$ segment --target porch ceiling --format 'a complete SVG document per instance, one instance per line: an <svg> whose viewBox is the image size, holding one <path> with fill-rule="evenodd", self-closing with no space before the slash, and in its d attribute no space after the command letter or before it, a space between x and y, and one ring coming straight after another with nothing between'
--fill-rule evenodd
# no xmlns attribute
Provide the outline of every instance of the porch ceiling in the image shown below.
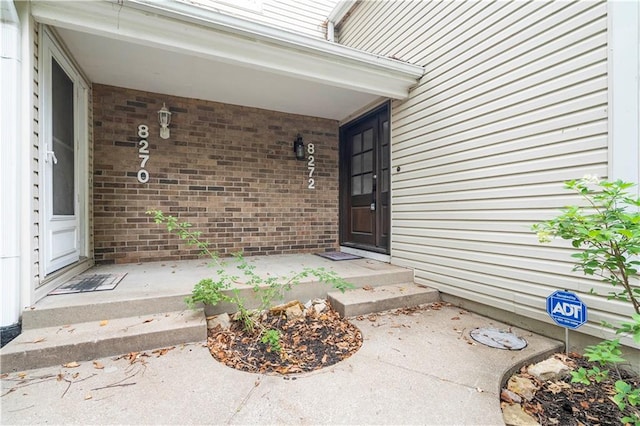
<svg viewBox="0 0 640 426"><path fill-rule="evenodd" d="M166 94L261 108L291 113L341 120L382 97L403 99L422 74L423 68L280 29L243 20L175 1L148 2L130 0L123 3L103 0L74 2L32 1L32 14L37 21L53 26L77 63L91 82Z"/></svg>

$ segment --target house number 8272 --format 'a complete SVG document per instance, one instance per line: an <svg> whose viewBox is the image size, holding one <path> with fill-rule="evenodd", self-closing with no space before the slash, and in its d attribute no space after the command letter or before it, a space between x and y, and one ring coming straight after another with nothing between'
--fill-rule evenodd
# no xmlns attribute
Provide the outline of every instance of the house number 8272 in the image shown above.
<svg viewBox="0 0 640 426"><path fill-rule="evenodd" d="M149 133L149 129L147 125L142 124L138 126L138 131L137 135L140 139L138 143L138 156L140 159L140 168L137 174L137 178L140 183L147 183L149 180L149 172L145 169L147 161L149 160L149 144L147 140Z"/></svg>
<svg viewBox="0 0 640 426"><path fill-rule="evenodd" d="M315 160L314 156L315 150L314 144L310 143L307 146L308 159L307 163L308 175L308 189L315 189L315 180L314 176L315 166Z"/></svg>

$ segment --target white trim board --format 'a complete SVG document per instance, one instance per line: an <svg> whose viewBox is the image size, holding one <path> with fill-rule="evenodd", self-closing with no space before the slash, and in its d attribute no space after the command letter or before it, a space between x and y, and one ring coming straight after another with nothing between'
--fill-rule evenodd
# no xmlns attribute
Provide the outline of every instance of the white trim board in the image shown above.
<svg viewBox="0 0 640 426"><path fill-rule="evenodd" d="M608 8L609 32L609 140L609 178L640 183L640 1L613 1L607 3ZM640 188L636 187L639 196Z"/></svg>

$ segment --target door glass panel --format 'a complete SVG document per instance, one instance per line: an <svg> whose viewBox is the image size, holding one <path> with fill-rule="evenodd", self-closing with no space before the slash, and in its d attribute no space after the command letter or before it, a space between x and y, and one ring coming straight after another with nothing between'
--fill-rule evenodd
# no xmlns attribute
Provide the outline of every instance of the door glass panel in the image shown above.
<svg viewBox="0 0 640 426"><path fill-rule="evenodd" d="M368 151L363 154L363 165L362 172L369 172L373 171L373 153L372 151Z"/></svg>
<svg viewBox="0 0 640 426"><path fill-rule="evenodd" d="M352 177L352 186L351 184L352 190L352 195L360 195L362 192L361 180L361 176L360 175Z"/></svg>
<svg viewBox="0 0 640 426"><path fill-rule="evenodd" d="M389 124L388 120L386 120L382 122L382 133L381 137L382 145L387 145L389 142Z"/></svg>
<svg viewBox="0 0 640 426"><path fill-rule="evenodd" d="M386 176L389 176L390 159L389 138L389 132L388 121L382 121L382 133L381 137L382 143L381 149L382 165L381 164L382 170L380 178L381 184L381 191L386 193L389 189L389 181Z"/></svg>
<svg viewBox="0 0 640 426"><path fill-rule="evenodd" d="M74 172L75 166L74 137L74 84L57 62L52 58L52 126L53 140L52 147L57 161L53 163L52 186L52 211L54 215L75 215L75 210L74 196L75 192L74 184L75 180Z"/></svg>
<svg viewBox="0 0 640 426"><path fill-rule="evenodd" d="M362 133L363 137L363 151L371 150L373 147L373 129L367 129Z"/></svg>
<svg viewBox="0 0 640 426"><path fill-rule="evenodd" d="M367 173L362 176L362 194L370 194L372 191L372 184L373 180L372 178L373 174L371 173Z"/></svg>
<svg viewBox="0 0 640 426"><path fill-rule="evenodd" d="M363 155L359 154L352 157L352 175L358 175L363 172L362 171L362 156Z"/></svg>
<svg viewBox="0 0 640 426"><path fill-rule="evenodd" d="M362 151L361 134L359 133L353 136L352 145L352 150L353 154L356 154L361 152Z"/></svg>

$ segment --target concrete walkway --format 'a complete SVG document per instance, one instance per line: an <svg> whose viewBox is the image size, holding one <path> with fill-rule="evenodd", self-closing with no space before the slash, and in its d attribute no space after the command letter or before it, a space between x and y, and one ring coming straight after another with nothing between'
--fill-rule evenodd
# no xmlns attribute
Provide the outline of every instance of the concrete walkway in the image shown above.
<svg viewBox="0 0 640 426"><path fill-rule="evenodd" d="M516 364L560 350L561 343L515 328L512 332L528 340L528 346L519 352L491 348L471 341L468 333L476 327L493 327L506 330L508 326L452 306L435 306L410 314L379 314L352 321L363 331L364 344L356 354L340 363L311 373L288 377L252 374L235 370L220 364L211 357L203 342L175 348L163 354L148 351L134 362L124 358L108 358L83 363L77 368L53 367L2 376L1 424L345 424L503 425L499 402L499 386L505 372Z"/></svg>

